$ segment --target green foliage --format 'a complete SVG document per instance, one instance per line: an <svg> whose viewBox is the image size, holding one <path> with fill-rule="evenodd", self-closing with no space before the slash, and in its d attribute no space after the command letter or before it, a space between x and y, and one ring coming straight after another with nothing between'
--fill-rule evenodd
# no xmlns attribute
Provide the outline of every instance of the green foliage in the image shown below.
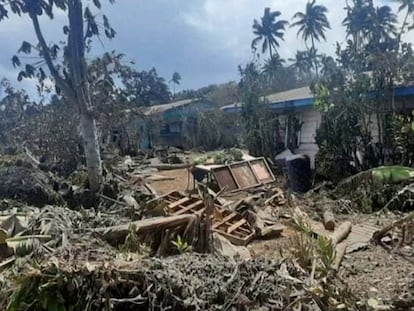
<svg viewBox="0 0 414 311"><path fill-rule="evenodd" d="M140 240L138 235L136 226L133 224L131 224L128 229L128 233L125 239L125 240L124 244L120 247L122 251L137 252L139 249L140 244Z"/></svg>
<svg viewBox="0 0 414 311"><path fill-rule="evenodd" d="M305 269L311 269L312 264L314 256L314 244L313 239L311 235L312 234L311 229L309 225L304 218L296 214L293 218L293 223L296 229L300 231L293 236L292 243L292 247L291 249L293 257L298 259L299 264Z"/></svg>
<svg viewBox="0 0 414 311"><path fill-rule="evenodd" d="M322 276L327 276L329 272L331 269L336 257L336 253L335 246L334 246L329 238L322 236L318 236L316 246L316 253L321 263L322 264L321 269Z"/></svg>
<svg viewBox="0 0 414 311"><path fill-rule="evenodd" d="M257 156L273 157L278 153L284 149L284 143L282 148L277 142L281 142L281 137L278 136L279 134L280 123L278 117L270 108L267 104L262 101L254 94L249 94L243 104L242 111L242 116L245 127L245 135L244 140L248 148L250 154Z"/></svg>
<svg viewBox="0 0 414 311"><path fill-rule="evenodd" d="M312 265L314 258L314 242L312 238L308 233L300 232L295 234L292 238L292 245L291 249L292 253L292 256L298 260L299 265L303 268L307 270L311 270Z"/></svg>
<svg viewBox="0 0 414 311"><path fill-rule="evenodd" d="M242 151L236 148L230 148L213 154L205 157L200 157L196 159L195 158L194 164L196 165L205 164L208 162L211 164L229 164L235 162L244 160L243 159L243 155Z"/></svg>
<svg viewBox="0 0 414 311"><path fill-rule="evenodd" d="M336 256L335 246L332 243L330 239L319 235L315 241L313 237L312 231L308 223L300 215L295 215L293 219L293 223L296 229L300 231L293 236L292 243L292 255L297 259L299 264L306 270L311 271L316 263L315 269L320 273L317 277L326 277L331 270Z"/></svg>
<svg viewBox="0 0 414 311"><path fill-rule="evenodd" d="M231 149L227 149L222 152L216 153L214 156L214 163L217 164L228 164L233 162L240 161L243 159L243 154L239 149L233 148L229 148Z"/></svg>
<svg viewBox="0 0 414 311"><path fill-rule="evenodd" d="M414 169L412 168L400 166L382 166L384 167L379 167L372 169L372 176L373 184L394 184L398 183L405 182L413 178L414 178Z"/></svg>
<svg viewBox="0 0 414 311"><path fill-rule="evenodd" d="M10 303L7 310L12 311L34 310L37 311L64 311L77 310L76 306L79 301L75 299L70 302L65 302L63 291L68 281L65 275L56 271L56 275L42 275L39 270L40 277L30 280L32 276L22 277L19 282L20 286L17 290L14 291L10 300ZM80 300L85 297L77 297Z"/></svg>
<svg viewBox="0 0 414 311"><path fill-rule="evenodd" d="M400 163L404 165L411 166L414 164L414 130L413 125L414 120L412 115L394 115L393 118L392 128L391 129L390 134L396 147L396 155Z"/></svg>
<svg viewBox="0 0 414 311"><path fill-rule="evenodd" d="M172 241L172 243L180 253L181 254L185 253L192 252L192 246L188 245L188 244L185 240L184 241L180 235L178 235L176 241Z"/></svg>
<svg viewBox="0 0 414 311"><path fill-rule="evenodd" d="M360 75L342 85L337 84L343 79L335 80L339 75L337 74L326 79L322 79L321 83L315 85L313 88L315 95L315 107L321 111L323 116L321 124L316 133L316 141L320 149L317 155L317 173L326 178L333 179L337 181L343 177L352 174L353 170L349 163L355 160L357 168L362 167L369 166L369 163L359 163L356 155L356 151L362 145L362 150L366 151L371 140L370 124L371 126L370 117L372 113L372 99L362 94L368 94L370 87L369 79L364 75Z"/></svg>
<svg viewBox="0 0 414 311"><path fill-rule="evenodd" d="M260 95L263 91L262 77L257 63L251 62L244 68L239 66L239 70L242 78L239 84L242 96L242 109L241 114L244 131L244 141L248 148L250 155L272 157L279 151L277 143L280 142L279 133L280 122L277 115L269 106L265 101L260 99ZM283 150L285 148L279 148Z"/></svg>

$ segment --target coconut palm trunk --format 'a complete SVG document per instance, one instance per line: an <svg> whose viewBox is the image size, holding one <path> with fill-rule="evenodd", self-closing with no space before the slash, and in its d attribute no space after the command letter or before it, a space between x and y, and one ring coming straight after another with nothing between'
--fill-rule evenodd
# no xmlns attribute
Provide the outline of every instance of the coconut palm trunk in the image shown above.
<svg viewBox="0 0 414 311"><path fill-rule="evenodd" d="M312 41L312 48L314 52L314 63L315 67L316 77L319 78L319 71L317 58L317 54L315 48L315 42L314 37L313 35L311 39Z"/></svg>

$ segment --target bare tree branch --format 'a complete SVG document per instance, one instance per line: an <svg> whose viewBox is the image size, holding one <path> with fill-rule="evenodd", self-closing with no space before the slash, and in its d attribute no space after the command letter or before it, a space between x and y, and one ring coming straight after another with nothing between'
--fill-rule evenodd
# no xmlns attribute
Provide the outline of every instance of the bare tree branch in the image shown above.
<svg viewBox="0 0 414 311"><path fill-rule="evenodd" d="M76 98L76 95L73 90L67 82L61 77L54 64L50 55L49 49L47 45L44 37L42 33L38 19L36 14L30 13L30 17L32 20L36 35L38 40L47 65L50 72L52 76L55 80L57 84L64 92L68 97Z"/></svg>

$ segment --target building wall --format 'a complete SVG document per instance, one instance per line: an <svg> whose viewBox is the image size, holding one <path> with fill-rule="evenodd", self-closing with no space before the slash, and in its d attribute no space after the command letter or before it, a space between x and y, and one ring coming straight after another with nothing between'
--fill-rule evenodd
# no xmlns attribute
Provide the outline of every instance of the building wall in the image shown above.
<svg viewBox="0 0 414 311"><path fill-rule="evenodd" d="M301 114L301 118L302 124L300 136L300 144L315 144L315 139L316 131L319 126L321 122L321 113L312 107L305 107L300 110Z"/></svg>
<svg viewBox="0 0 414 311"><path fill-rule="evenodd" d="M315 141L316 131L319 126L321 122L321 113L311 106L309 107L304 107L299 110L300 115L302 123L301 132L300 130L299 147L295 151L296 153L305 154L309 156L311 161L311 167L315 169L315 157L318 151L318 147Z"/></svg>

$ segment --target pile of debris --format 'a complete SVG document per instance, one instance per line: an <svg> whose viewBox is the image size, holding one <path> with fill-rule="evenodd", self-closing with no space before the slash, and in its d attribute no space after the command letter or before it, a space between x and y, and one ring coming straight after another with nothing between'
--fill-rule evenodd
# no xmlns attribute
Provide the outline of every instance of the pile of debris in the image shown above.
<svg viewBox="0 0 414 311"><path fill-rule="evenodd" d="M105 162L105 181L100 194L88 197L85 172L77 171L68 180L60 180L49 174L40 175L37 166L16 165L0 169L0 198L2 187L11 193L1 178L2 169L28 172L29 177L21 179L33 186L24 189L47 193L46 198L58 198L34 203L23 191L0 202L0 310L11 310L239 310L366 310L368 306L366 301L356 297L337 276L343 257L375 243L389 250L409 257L407 245L412 245L413 217L407 216L383 228L373 222L357 223L339 217L336 200L287 195L279 186L265 158L252 158L232 163L209 165L190 165L197 192L187 193L176 191L158 195L148 182L161 176L153 165L141 164L147 160L124 157ZM289 237L291 256L280 260L270 260L257 257L251 247L254 241L279 237L287 231L294 231L294 235Z"/></svg>
<svg viewBox="0 0 414 311"><path fill-rule="evenodd" d="M357 300L344 286L337 282L332 283L320 282L308 283L309 277L295 262L290 261L276 262L260 259L250 261L234 262L212 255L203 255L191 254L159 260L155 259L142 259L129 262L120 260L81 261L52 257L46 262L20 270L21 274L18 284L9 284L2 280L2 288L11 288L11 291L3 291L0 300L0 309L5 310L9 302L9 310L16 310L20 308L30 306L30 310L188 310L355 310L363 310L363 306L358 307ZM12 293L11 298L4 296Z"/></svg>

